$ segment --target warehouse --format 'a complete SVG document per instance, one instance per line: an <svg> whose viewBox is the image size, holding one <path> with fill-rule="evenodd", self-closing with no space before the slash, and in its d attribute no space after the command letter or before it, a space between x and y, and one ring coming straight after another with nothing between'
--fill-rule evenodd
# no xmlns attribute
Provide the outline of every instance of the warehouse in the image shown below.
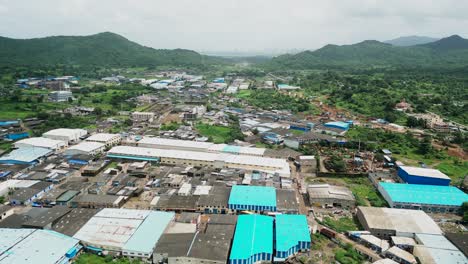
<svg viewBox="0 0 468 264"><path fill-rule="evenodd" d="M78 240L53 231L47 230L23 229L18 229L0 228L0 264L14 263L17 264L42 263L67 263L76 256L81 249L81 247Z"/></svg>
<svg viewBox="0 0 468 264"><path fill-rule="evenodd" d="M416 240L419 244L414 247L413 253L419 260L422 263L448 263L467 264L468 260L465 255L446 238L442 235L416 234Z"/></svg>
<svg viewBox="0 0 468 264"><path fill-rule="evenodd" d="M355 205L355 198L351 191L347 188L343 186L335 186L327 184L317 184L313 185L308 185L307 191L309 198L310 205L315 206L326 206L348 208L353 208Z"/></svg>
<svg viewBox="0 0 468 264"><path fill-rule="evenodd" d="M85 246L105 250L115 251L129 257L136 257L150 260L157 242L162 234L166 229L168 225L174 218L174 213L144 210L122 209L103 209L91 218L74 236L76 238L82 241Z"/></svg>
<svg viewBox="0 0 468 264"><path fill-rule="evenodd" d="M415 167L403 166L398 167L398 176L405 182L411 184L439 185L446 186L450 185L451 179L446 175L438 170L434 169L423 168Z"/></svg>
<svg viewBox="0 0 468 264"><path fill-rule="evenodd" d="M42 137L51 139L56 140L67 142L68 144L77 142L81 139L79 138L87 135L87 131L82 129L77 129L59 128L61 129L57 129L51 130L43 134Z"/></svg>
<svg viewBox="0 0 468 264"><path fill-rule="evenodd" d="M232 187L229 199L228 204L229 209L237 211L253 211L257 213L267 211L274 212L277 210L276 197L276 191L274 187L251 186L236 185Z"/></svg>
<svg viewBox="0 0 468 264"><path fill-rule="evenodd" d="M347 130L349 129L350 125L350 123L339 121L335 122L329 122L324 124L325 127L330 128L334 128L346 131Z"/></svg>
<svg viewBox="0 0 468 264"><path fill-rule="evenodd" d="M357 212L357 217L362 226L367 230L371 232L372 235L385 239L390 239L392 236L407 237L413 238L415 233L436 234L442 234L441 230L435 222L425 212L417 210L397 209L389 208L367 207L359 206Z"/></svg>
<svg viewBox="0 0 468 264"><path fill-rule="evenodd" d="M405 184L380 182L378 188L378 189L384 198L392 208L401 208L418 210L422 210L426 212L436 212L447 213L445 212L453 213L458 211L463 202L468 201L468 195L457 188L452 186L421 185L419 184Z"/></svg>
<svg viewBox="0 0 468 264"><path fill-rule="evenodd" d="M271 262L273 259L273 218L268 216L259 215L253 214L255 215L239 215L229 259L229 264L245 264L254 263L258 261L266 261ZM249 244L245 242L249 240Z"/></svg>
<svg viewBox="0 0 468 264"><path fill-rule="evenodd" d="M33 165L38 163L44 158L50 155L53 151L50 149L38 147L24 147L19 149L16 149L5 155L0 158L0 164L18 164Z"/></svg>
<svg viewBox="0 0 468 264"><path fill-rule="evenodd" d="M273 174L277 174L282 177L290 177L290 169L287 161L283 159L277 159L261 157L255 157L242 155L213 153L193 151L148 148L124 146L117 146L110 149L106 155L110 158L140 160L159 162L163 164L176 165L193 166L215 168L228 168L260 171Z"/></svg>
<svg viewBox="0 0 468 264"><path fill-rule="evenodd" d="M105 195L89 194L87 193L76 196L69 202L71 207L76 208L118 208L123 205L125 201L125 197L121 196L111 195Z"/></svg>
<svg viewBox="0 0 468 264"><path fill-rule="evenodd" d="M300 251L306 251L310 249L311 243L310 234L308 225L307 220L305 215L277 215L275 219L275 259L285 259L294 254Z"/></svg>
<svg viewBox="0 0 468 264"><path fill-rule="evenodd" d="M164 149L177 150L194 151L216 153L223 153L240 155L253 156L264 156L266 149L262 148L236 146L224 144L217 144L206 142L201 142L184 140L170 139L154 137L145 137L138 142L138 146L142 147Z"/></svg>
<svg viewBox="0 0 468 264"><path fill-rule="evenodd" d="M41 137L36 137L34 138L28 138L20 140L14 143L15 148L37 147L50 149L56 151L63 149L69 145L65 142L60 140L55 140L47 138Z"/></svg>
<svg viewBox="0 0 468 264"><path fill-rule="evenodd" d="M65 151L65 155L69 156L80 155L89 155L93 156L104 152L106 146L102 143L94 142L82 142L80 143L72 146Z"/></svg>
<svg viewBox="0 0 468 264"><path fill-rule="evenodd" d="M223 186L213 186L210 190L208 195L200 195L198 206L198 211L202 212L206 214L224 214L229 213L228 203L231 189Z"/></svg>
<svg viewBox="0 0 468 264"><path fill-rule="evenodd" d="M277 210L279 213L288 214L299 214L299 203L294 190L290 189L276 189L277 205Z"/></svg>
<svg viewBox="0 0 468 264"><path fill-rule="evenodd" d="M99 133L95 134L90 136L91 137L86 138L86 141L91 142L95 142L104 144L106 147L107 148L117 145L121 142L122 138L119 134Z"/></svg>

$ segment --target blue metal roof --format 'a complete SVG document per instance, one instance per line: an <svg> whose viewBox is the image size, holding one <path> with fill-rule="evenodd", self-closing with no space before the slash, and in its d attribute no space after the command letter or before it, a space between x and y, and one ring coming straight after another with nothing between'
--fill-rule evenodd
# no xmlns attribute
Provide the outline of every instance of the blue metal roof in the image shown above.
<svg viewBox="0 0 468 264"><path fill-rule="evenodd" d="M379 182L380 185L385 191L393 202L440 205L460 206L463 202L468 201L468 195L462 191L455 187L451 186L428 185L412 184L391 183Z"/></svg>
<svg viewBox="0 0 468 264"><path fill-rule="evenodd" d="M258 215L240 215L237 222L236 229L230 255L230 260L248 259L256 254L263 253L273 254L273 218L268 216Z"/></svg>
<svg viewBox="0 0 468 264"><path fill-rule="evenodd" d="M229 199L229 204L249 205L258 206L267 206L276 207L276 192L275 188L271 187L255 186L250 186L236 185L232 187Z"/></svg>
<svg viewBox="0 0 468 264"><path fill-rule="evenodd" d="M7 126L15 124L17 124L20 122L16 120L12 120L10 121L0 121L0 126Z"/></svg>
<svg viewBox="0 0 468 264"><path fill-rule="evenodd" d="M152 211L145 219L140 225L136 231L126 243L123 247L123 251L139 252L147 254L152 254L153 251L156 244L163 233L167 226L173 219L175 214L172 212L166 212Z"/></svg>
<svg viewBox="0 0 468 264"><path fill-rule="evenodd" d="M239 152L241 148L240 146L227 145L223 148L222 152L233 153L239 153Z"/></svg>
<svg viewBox="0 0 468 264"><path fill-rule="evenodd" d="M300 244L300 242L311 242L310 235L307 220L305 215L276 215L276 251L288 251L292 248Z"/></svg>

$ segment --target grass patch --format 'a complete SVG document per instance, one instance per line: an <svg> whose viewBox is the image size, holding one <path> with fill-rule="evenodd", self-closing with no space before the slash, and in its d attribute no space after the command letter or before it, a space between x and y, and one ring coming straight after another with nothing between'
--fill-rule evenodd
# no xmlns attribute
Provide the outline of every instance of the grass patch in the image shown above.
<svg viewBox="0 0 468 264"><path fill-rule="evenodd" d="M343 217L337 220L334 219L330 217L324 217L323 222L323 224L331 228L336 231L341 233L349 231L355 231L359 229L358 225L354 220L354 219L347 217Z"/></svg>
<svg viewBox="0 0 468 264"><path fill-rule="evenodd" d="M346 244L344 248L337 249L335 252L335 258L339 263L344 264L358 264L363 263L365 259L364 256L360 255L350 244Z"/></svg>
<svg viewBox="0 0 468 264"><path fill-rule="evenodd" d="M132 261L127 258L118 258L114 259L113 257L109 256L103 257L92 254L87 253L83 253L78 257L74 263L77 264L103 264L107 263L118 264L139 264L143 262L133 260Z"/></svg>
<svg viewBox="0 0 468 264"><path fill-rule="evenodd" d="M367 178L344 178L344 180L353 193L356 199L357 205L362 206L368 206L370 205L376 207L383 207L388 206L386 202L383 198L378 192Z"/></svg>
<svg viewBox="0 0 468 264"><path fill-rule="evenodd" d="M455 185L459 185L464 179L464 178L468 173L468 161L463 161L456 159L452 159L454 160L449 160L441 162L440 164L435 167L445 174L447 174L452 180L452 184Z"/></svg>
<svg viewBox="0 0 468 264"><path fill-rule="evenodd" d="M222 143L229 142L231 139L231 134L232 128L223 126L219 126L206 124L197 124L196 127L197 131L202 135L211 139L212 142L217 143Z"/></svg>
<svg viewBox="0 0 468 264"><path fill-rule="evenodd" d="M0 145L0 150L7 151L9 151L12 147L13 143L11 142L1 142Z"/></svg>
<svg viewBox="0 0 468 264"><path fill-rule="evenodd" d="M252 92L251 90L240 90L236 95L236 97L241 99L250 97Z"/></svg>

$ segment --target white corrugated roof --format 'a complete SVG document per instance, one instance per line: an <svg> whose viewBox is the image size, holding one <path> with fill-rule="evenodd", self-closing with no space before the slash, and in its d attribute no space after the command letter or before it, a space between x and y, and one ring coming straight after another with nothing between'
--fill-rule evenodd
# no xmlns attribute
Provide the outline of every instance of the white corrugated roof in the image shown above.
<svg viewBox="0 0 468 264"><path fill-rule="evenodd" d="M79 137L87 134L87 131L83 129L72 129L64 128L60 128L58 129L54 129L44 133L43 136L60 136L75 137Z"/></svg>
<svg viewBox="0 0 468 264"><path fill-rule="evenodd" d="M15 144L24 144L33 146L37 147L52 148L56 148L67 145L64 141L51 139L42 137L35 137L33 138L28 138L17 141Z"/></svg>
<svg viewBox="0 0 468 264"><path fill-rule="evenodd" d="M184 147L189 148L194 148L207 150L209 148L214 145L214 143L204 142L191 141L183 140L168 139L164 138L152 137L145 137L139 141L139 144L148 144L166 146Z"/></svg>
<svg viewBox="0 0 468 264"><path fill-rule="evenodd" d="M439 170L427 168L414 167L406 166L401 166L399 167L408 173L408 174L413 175L425 177L439 178L442 179L450 179L447 175L439 171Z"/></svg>
<svg viewBox="0 0 468 264"><path fill-rule="evenodd" d="M100 143L96 142L82 142L69 148L67 149L70 150L77 150L85 152L89 152L105 147L105 144Z"/></svg>

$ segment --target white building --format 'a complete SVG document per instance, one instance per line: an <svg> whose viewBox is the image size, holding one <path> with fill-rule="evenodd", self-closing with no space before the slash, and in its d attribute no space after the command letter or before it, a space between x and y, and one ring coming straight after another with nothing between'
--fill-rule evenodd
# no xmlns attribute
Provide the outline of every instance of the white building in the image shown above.
<svg viewBox="0 0 468 264"><path fill-rule="evenodd" d="M41 135L45 138L47 138L55 140L59 140L64 141L69 143L78 142L80 139L80 137L87 135L87 131L83 129L74 129L62 128L58 129L51 130Z"/></svg>
<svg viewBox="0 0 468 264"><path fill-rule="evenodd" d="M72 92L68 91L53 91L55 92L51 92L49 95L50 100L56 102L65 102L69 100L69 98L73 98Z"/></svg>
<svg viewBox="0 0 468 264"><path fill-rule="evenodd" d="M66 156L67 155L77 155L81 154L90 155L96 155L100 153L103 153L105 149L105 144L96 142L82 142L69 148L65 151Z"/></svg>
<svg viewBox="0 0 468 264"><path fill-rule="evenodd" d="M99 133L92 135L86 139L86 141L91 142L96 142L100 143L105 144L106 147L109 147L117 145L121 142L122 138L121 135L117 134L102 133Z"/></svg>
<svg viewBox="0 0 468 264"><path fill-rule="evenodd" d="M28 138L20 140L14 143L15 148L32 147L38 147L50 149L55 150L59 150L63 149L69 145L66 141L50 139L50 138L39 137L35 137L33 138Z"/></svg>
<svg viewBox="0 0 468 264"><path fill-rule="evenodd" d="M290 177L290 168L288 162L284 159L280 159L233 154L221 153L214 153L195 151L191 151L171 149L161 149L125 146L115 146L107 154L108 158L128 159L143 160L157 162L164 164L174 165L195 166L217 168L223 168L242 169L252 171L258 171L273 174L277 174L282 177Z"/></svg>
<svg viewBox="0 0 468 264"><path fill-rule="evenodd" d="M150 112L133 112L132 115L132 120L136 122L153 122L155 115L154 113Z"/></svg>

